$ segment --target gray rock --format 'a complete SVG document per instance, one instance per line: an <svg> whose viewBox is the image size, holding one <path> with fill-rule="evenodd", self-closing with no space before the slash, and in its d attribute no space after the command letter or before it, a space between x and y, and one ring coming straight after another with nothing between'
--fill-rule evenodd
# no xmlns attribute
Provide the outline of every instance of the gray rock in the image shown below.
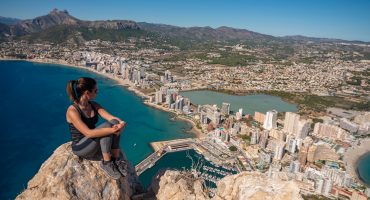
<svg viewBox="0 0 370 200"><path fill-rule="evenodd" d="M71 149L71 141L58 147L50 157L44 162L36 175L28 182L28 186L16 199L71 199L129 199L136 193L140 192L141 187L133 167L129 164L129 172L127 177L122 177L118 180L114 180L106 176L99 167L99 161L82 159L75 155L73 153Z"/></svg>
<svg viewBox="0 0 370 200"><path fill-rule="evenodd" d="M157 200L234 200L258 200L262 199L281 200L302 200L299 187L294 181L284 181L278 177L270 178L265 175L258 172L245 172L235 175L226 177L217 182L217 188L213 197L209 197L209 193L203 185L203 180L193 177L190 173L167 170L161 176L160 174L153 180L151 188Z"/></svg>

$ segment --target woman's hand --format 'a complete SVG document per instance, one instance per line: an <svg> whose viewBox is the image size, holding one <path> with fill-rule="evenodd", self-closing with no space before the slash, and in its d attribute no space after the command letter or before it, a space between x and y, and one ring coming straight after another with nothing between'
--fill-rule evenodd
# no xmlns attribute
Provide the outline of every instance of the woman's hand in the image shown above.
<svg viewBox="0 0 370 200"><path fill-rule="evenodd" d="M111 120L115 119L116 120L120 122L118 123L124 122L124 121L117 117L113 117L112 119L111 117Z"/></svg>
<svg viewBox="0 0 370 200"><path fill-rule="evenodd" d="M125 127L126 125L126 123L122 121L119 122L121 123L113 125L112 127L114 131L114 134L119 135Z"/></svg>

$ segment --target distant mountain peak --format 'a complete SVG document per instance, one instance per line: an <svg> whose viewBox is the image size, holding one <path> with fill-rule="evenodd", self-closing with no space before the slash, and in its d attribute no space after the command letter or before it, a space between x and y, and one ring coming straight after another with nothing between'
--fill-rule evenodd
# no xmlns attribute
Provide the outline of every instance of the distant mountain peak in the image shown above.
<svg viewBox="0 0 370 200"><path fill-rule="evenodd" d="M231 27L226 26L221 26L215 29L236 29Z"/></svg>
<svg viewBox="0 0 370 200"><path fill-rule="evenodd" d="M66 10L60 10L56 8L55 8L48 13L50 14L65 14L69 15L69 12Z"/></svg>
<svg viewBox="0 0 370 200"><path fill-rule="evenodd" d="M109 29L138 29L136 22L124 20L104 21L86 21L78 19L70 15L67 10L60 10L56 8L50 11L47 15L40 16L33 19L19 21L19 22L11 26L9 26L10 32L12 36L20 36L39 32L59 25L81 27L87 27Z"/></svg>

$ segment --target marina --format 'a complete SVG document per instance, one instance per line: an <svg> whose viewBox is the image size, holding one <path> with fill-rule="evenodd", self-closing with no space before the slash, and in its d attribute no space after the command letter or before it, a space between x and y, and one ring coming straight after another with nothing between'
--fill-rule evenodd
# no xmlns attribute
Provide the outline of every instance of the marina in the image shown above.
<svg viewBox="0 0 370 200"><path fill-rule="evenodd" d="M192 149L199 154L203 155L206 160L209 161L215 165L215 169L205 166L200 170L209 173L207 172L215 173L215 175L224 176L232 174L234 172L240 172L239 167L234 167L236 162L234 157L228 153L226 149L224 149L215 143L209 140L209 138L198 139L193 138L181 139L163 141L153 142L150 144L154 151L142 161L135 166L135 169L138 175L140 175L145 171L150 168L154 166L156 162L168 153L170 153L189 150ZM213 175L209 175L205 178L207 178L211 181L215 182L217 180Z"/></svg>

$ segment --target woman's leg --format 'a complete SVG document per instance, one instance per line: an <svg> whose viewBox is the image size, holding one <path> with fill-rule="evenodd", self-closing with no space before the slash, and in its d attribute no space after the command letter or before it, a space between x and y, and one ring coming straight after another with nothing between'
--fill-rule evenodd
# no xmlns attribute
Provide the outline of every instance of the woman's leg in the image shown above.
<svg viewBox="0 0 370 200"><path fill-rule="evenodd" d="M111 139L112 139L111 147L112 155L113 158L112 159L118 170L124 177L127 176L128 171L128 167L125 156L124 157L123 152L121 155L121 150L119 145L120 139L120 135L112 135Z"/></svg>
<svg viewBox="0 0 370 200"><path fill-rule="evenodd" d="M72 149L74 153L75 154L80 157L85 158L91 158L95 156L100 147L99 143L95 140L91 138L83 137L78 143L74 144L72 144Z"/></svg>
<svg viewBox="0 0 370 200"><path fill-rule="evenodd" d="M107 136L99 138L100 147L102 152L103 160L106 161L110 161L111 159L111 153L112 147L116 146L115 139L113 139L117 136L114 134L112 134ZM110 122L105 122L98 126L97 129L100 128L104 128L111 127L115 124L119 124L118 120L114 120L116 119L112 120L108 121ZM114 154L113 150L112 153Z"/></svg>
<svg viewBox="0 0 370 200"><path fill-rule="evenodd" d="M119 145L120 139L120 135L113 135L112 140L113 140L112 143L111 150L112 148L112 153L114 158L118 158L120 154L120 149Z"/></svg>
<svg viewBox="0 0 370 200"><path fill-rule="evenodd" d="M121 175L114 163L111 159L111 150L114 134L113 134L102 137L98 138L97 137L101 151L103 157L103 161L100 164L101 169L109 176L115 179L120 179ZM108 122L106 122L98 126L97 128L103 128L110 127L119 122L116 120L112 120Z"/></svg>

